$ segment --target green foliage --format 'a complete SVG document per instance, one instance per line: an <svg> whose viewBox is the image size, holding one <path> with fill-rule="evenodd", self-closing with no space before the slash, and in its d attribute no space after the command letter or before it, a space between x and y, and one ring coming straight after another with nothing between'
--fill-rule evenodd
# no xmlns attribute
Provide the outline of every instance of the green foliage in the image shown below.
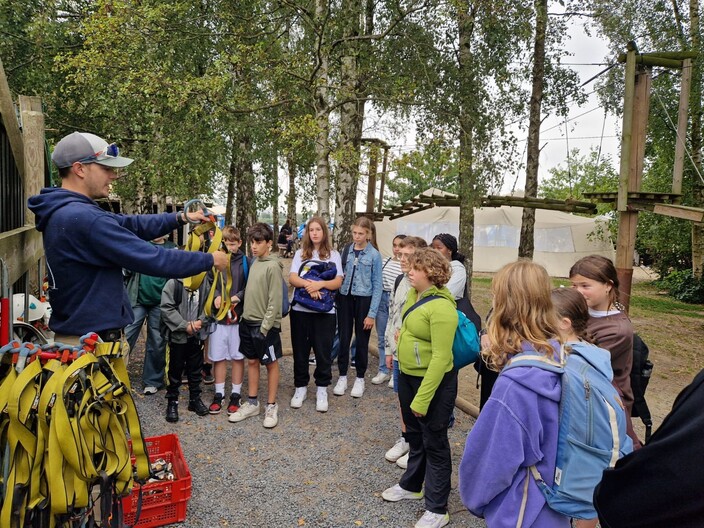
<svg viewBox="0 0 704 528"><path fill-rule="evenodd" d="M458 193L458 172L457 149L441 139L434 139L422 149L403 154L400 158L393 160L391 166L394 176L388 179L388 190L395 194L395 201L401 203L432 187L454 193Z"/></svg>
<svg viewBox="0 0 704 528"><path fill-rule="evenodd" d="M691 269L686 270L680 270L671 272L658 282L658 285L663 288L669 290L669 295L682 302L694 304L704 304L704 278L700 277L695 277Z"/></svg>

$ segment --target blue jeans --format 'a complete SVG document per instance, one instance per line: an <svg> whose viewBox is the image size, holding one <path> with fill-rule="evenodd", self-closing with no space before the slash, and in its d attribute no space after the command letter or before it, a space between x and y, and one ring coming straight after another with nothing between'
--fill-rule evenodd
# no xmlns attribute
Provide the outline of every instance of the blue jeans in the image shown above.
<svg viewBox="0 0 704 528"><path fill-rule="evenodd" d="M160 333L160 322L161 310L159 305L151 306L137 305L133 307L135 321L126 327L125 333L130 349L134 348L145 320L147 320L147 335L143 368L143 385L160 388L164 388L165 364L165 351L166 343Z"/></svg>
<svg viewBox="0 0 704 528"><path fill-rule="evenodd" d="M385 356L385 333L387 326L389 315L389 292L383 291L375 320L378 339L379 368L379 372L389 373L389 369L386 367Z"/></svg>

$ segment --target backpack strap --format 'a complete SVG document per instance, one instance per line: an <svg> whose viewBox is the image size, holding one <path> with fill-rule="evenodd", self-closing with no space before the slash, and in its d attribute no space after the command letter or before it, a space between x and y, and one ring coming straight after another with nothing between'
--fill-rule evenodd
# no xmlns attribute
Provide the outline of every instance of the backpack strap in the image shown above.
<svg viewBox="0 0 704 528"><path fill-rule="evenodd" d="M394 294L395 295L398 288L404 277L404 274L402 273L398 275L395 280L393 292Z"/></svg>
<svg viewBox="0 0 704 528"><path fill-rule="evenodd" d="M436 295L430 295L423 298L418 301L409 308L402 316L402 321L404 321L407 316L413 311L417 308L426 303L435 299L441 298Z"/></svg>
<svg viewBox="0 0 704 528"><path fill-rule="evenodd" d="M341 257L343 272L344 273L350 252L352 248L353 244L354 243L350 243L344 248L343 249Z"/></svg>
<svg viewBox="0 0 704 528"><path fill-rule="evenodd" d="M384 263L382 267L382 272L386 266L392 259L392 257L388 257Z"/></svg>
<svg viewBox="0 0 704 528"><path fill-rule="evenodd" d="M244 276L245 280L245 285L248 280L249 266L249 264L248 257L245 255L243 255L242 263Z"/></svg>

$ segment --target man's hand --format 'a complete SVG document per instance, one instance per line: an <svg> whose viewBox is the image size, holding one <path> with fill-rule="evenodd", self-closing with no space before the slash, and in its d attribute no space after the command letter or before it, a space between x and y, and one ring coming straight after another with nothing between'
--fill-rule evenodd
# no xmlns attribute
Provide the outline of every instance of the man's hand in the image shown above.
<svg viewBox="0 0 704 528"><path fill-rule="evenodd" d="M393 356L388 354L386 354L385 359L385 361L387 369L392 369L393 367Z"/></svg>
<svg viewBox="0 0 704 528"><path fill-rule="evenodd" d="M191 223L203 223L211 221L210 217L205 216L201 210L193 211L185 212L185 216L187 221Z"/></svg>
<svg viewBox="0 0 704 528"><path fill-rule="evenodd" d="M214 300L214 305L216 309L219 309L221 305L222 299L222 297L221 296L217 296Z"/></svg>
<svg viewBox="0 0 704 528"><path fill-rule="evenodd" d="M229 259L228 254L221 251L216 251L213 253L214 267L222 272L226 271L227 267L229 264Z"/></svg>

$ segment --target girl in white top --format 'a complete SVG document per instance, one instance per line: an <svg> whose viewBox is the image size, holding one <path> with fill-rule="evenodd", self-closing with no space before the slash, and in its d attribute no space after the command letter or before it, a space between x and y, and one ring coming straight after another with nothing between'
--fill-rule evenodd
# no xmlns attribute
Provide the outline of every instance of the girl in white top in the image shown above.
<svg viewBox="0 0 704 528"><path fill-rule="evenodd" d="M307 386L310 380L309 367L309 354L312 347L316 360L314 377L317 388L316 410L325 413L328 409L327 387L331 382L331 351L336 328L336 316L335 307L324 313L314 311L295 303L290 310L291 334L294 363L294 383L296 388L290 404L292 408L300 408L307 396ZM332 249L328 227L325 221L319 217L312 217L305 227L300 249L296 251L291 265L289 279L290 284L296 288L303 288L314 298L319 297L322 289L337 291L342 284L343 272L340 253ZM333 262L337 271L334 279L317 281L306 280L305 276L312 266L321 262Z"/></svg>
<svg viewBox="0 0 704 528"><path fill-rule="evenodd" d="M449 260L451 265L451 277L446 286L453 295L455 299L460 299L465 296L466 288L466 269L463 263L466 257L461 253L458 252L458 244L457 240L454 236L447 233L440 233L434 237L430 247L437 250Z"/></svg>

